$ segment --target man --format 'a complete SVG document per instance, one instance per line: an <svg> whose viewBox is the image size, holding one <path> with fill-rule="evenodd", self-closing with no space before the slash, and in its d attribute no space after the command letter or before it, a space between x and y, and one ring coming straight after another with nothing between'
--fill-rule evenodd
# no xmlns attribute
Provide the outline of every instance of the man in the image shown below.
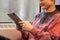
<svg viewBox="0 0 60 40"><path fill-rule="evenodd" d="M23 20L19 22L21 26L22 25L22 31L24 35L24 33L26 34L24 37L27 37L28 32L32 33L29 36L31 36L31 37L29 38L29 40L60 40L60 31L59 31L60 30L60 12L56 8L54 2L55 0L39 0L39 3L43 10L45 11L36 15L35 19L34 19L34 21L32 22L32 24L27 21L23 21ZM24 32L23 31L28 31L27 33ZM32 35L32 36L31 36Z"/></svg>

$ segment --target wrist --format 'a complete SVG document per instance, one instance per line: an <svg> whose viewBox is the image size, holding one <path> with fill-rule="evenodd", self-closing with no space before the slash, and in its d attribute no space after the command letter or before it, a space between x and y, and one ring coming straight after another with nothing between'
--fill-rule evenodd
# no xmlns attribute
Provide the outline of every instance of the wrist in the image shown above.
<svg viewBox="0 0 60 40"><path fill-rule="evenodd" d="M33 27L30 31L30 32L35 33L39 30L35 27Z"/></svg>

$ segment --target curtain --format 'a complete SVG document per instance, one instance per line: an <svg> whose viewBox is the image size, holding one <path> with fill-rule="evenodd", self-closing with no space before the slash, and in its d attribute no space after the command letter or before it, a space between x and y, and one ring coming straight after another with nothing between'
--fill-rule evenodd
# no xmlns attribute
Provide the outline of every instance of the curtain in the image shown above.
<svg viewBox="0 0 60 40"><path fill-rule="evenodd" d="M17 13L15 14L18 15L20 19L21 18L23 20L28 20L29 21L33 20L35 14L39 12L39 7L38 0L0 0L0 22L12 22L14 21L10 19L7 14L15 12L13 13Z"/></svg>

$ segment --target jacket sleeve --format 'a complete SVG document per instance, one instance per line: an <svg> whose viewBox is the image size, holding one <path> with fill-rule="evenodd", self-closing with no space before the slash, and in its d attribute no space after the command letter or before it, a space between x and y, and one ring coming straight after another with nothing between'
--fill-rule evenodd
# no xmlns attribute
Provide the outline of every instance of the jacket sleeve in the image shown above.
<svg viewBox="0 0 60 40"><path fill-rule="evenodd" d="M53 28L52 28L50 32L56 36L60 36L60 16L59 18L56 22L56 23Z"/></svg>
<svg viewBox="0 0 60 40"><path fill-rule="evenodd" d="M28 39L28 32L24 31L21 31L21 36L22 34L21 39L24 40Z"/></svg>
<svg viewBox="0 0 60 40"><path fill-rule="evenodd" d="M56 36L60 36L60 22L59 22L55 24L53 29L51 30L52 34L54 34Z"/></svg>
<svg viewBox="0 0 60 40"><path fill-rule="evenodd" d="M51 40L49 32L45 32L42 30L43 31L39 31L35 26L30 32L34 35L36 40Z"/></svg>
<svg viewBox="0 0 60 40"><path fill-rule="evenodd" d="M25 32L21 32L22 34L22 40L30 40L34 39L35 40L33 35L29 32L23 31Z"/></svg>

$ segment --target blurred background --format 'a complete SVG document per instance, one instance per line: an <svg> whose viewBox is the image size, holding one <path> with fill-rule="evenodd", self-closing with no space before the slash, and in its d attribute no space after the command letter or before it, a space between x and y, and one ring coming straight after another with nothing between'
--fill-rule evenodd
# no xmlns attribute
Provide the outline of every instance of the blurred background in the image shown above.
<svg viewBox="0 0 60 40"><path fill-rule="evenodd" d="M13 12L17 14L22 20L26 20L31 21L34 17L35 14L39 12L39 7L38 0L0 0L0 22L12 22L12 20L6 15L9 13L13 13Z"/></svg>

